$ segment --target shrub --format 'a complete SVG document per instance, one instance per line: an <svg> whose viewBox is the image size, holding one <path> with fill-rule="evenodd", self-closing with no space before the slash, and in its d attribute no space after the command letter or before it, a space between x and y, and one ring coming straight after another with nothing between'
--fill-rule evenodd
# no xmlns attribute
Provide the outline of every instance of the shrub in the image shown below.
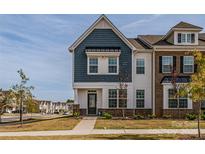
<svg viewBox="0 0 205 154"><path fill-rule="evenodd" d="M163 118L166 119L170 119L171 117L171 115L167 114L168 115L163 115Z"/></svg>
<svg viewBox="0 0 205 154"><path fill-rule="evenodd" d="M103 113L103 118L108 119L112 119L112 115L106 112Z"/></svg>
<svg viewBox="0 0 205 154"><path fill-rule="evenodd" d="M73 115L74 117L78 118L80 115L80 113L78 112L74 112Z"/></svg>
<svg viewBox="0 0 205 154"><path fill-rule="evenodd" d="M205 114L202 114L201 117L202 120L205 120Z"/></svg>
<svg viewBox="0 0 205 154"><path fill-rule="evenodd" d="M186 114L186 119L191 120L195 120L197 117L197 115L193 114Z"/></svg>
<svg viewBox="0 0 205 154"><path fill-rule="evenodd" d="M144 119L145 117L141 115L137 115L139 114L135 115L134 114L134 119L137 120Z"/></svg>
<svg viewBox="0 0 205 154"><path fill-rule="evenodd" d="M148 117L149 119L153 119L156 118L156 115L152 114L149 114Z"/></svg>

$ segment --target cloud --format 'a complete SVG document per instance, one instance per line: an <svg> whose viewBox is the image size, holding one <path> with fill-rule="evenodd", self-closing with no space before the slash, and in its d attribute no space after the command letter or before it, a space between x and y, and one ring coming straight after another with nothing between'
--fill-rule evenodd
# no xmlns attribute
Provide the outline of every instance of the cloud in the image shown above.
<svg viewBox="0 0 205 154"><path fill-rule="evenodd" d="M152 17L148 16L147 18L138 20L125 25L119 28L119 29L124 30L128 30L134 28L135 28L144 24L151 22L156 19L160 17L162 15L158 14L157 14L155 15L150 16Z"/></svg>

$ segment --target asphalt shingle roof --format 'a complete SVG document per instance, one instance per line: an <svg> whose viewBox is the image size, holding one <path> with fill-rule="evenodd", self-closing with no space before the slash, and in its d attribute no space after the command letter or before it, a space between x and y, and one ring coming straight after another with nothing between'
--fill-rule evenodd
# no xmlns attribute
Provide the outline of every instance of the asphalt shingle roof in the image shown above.
<svg viewBox="0 0 205 154"><path fill-rule="evenodd" d="M189 23L181 21L181 22L174 26L173 28L190 28L199 29L203 29L203 28Z"/></svg>

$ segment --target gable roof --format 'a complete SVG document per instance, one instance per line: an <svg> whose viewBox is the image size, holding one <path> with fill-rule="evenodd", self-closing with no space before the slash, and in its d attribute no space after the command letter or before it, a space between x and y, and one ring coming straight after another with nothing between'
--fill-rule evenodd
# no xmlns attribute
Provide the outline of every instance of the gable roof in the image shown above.
<svg viewBox="0 0 205 154"><path fill-rule="evenodd" d="M180 21L182 22L180 22L173 27L174 28L185 28L198 29L204 29L200 27L186 22Z"/></svg>
<svg viewBox="0 0 205 154"><path fill-rule="evenodd" d="M133 47L134 45L136 49L150 49L150 47L145 44L138 38L128 38L128 39L133 45Z"/></svg>
<svg viewBox="0 0 205 154"><path fill-rule="evenodd" d="M98 25L100 22L104 20L106 22L102 24L105 26L110 26L109 27L110 28L111 28L116 35L129 47L133 50L137 50L136 49L133 45L133 44L129 42L127 38L115 27L112 23L105 15L101 15L86 31L69 47L69 51L72 52L73 52L76 47L92 32ZM107 27L105 27L107 28L109 28Z"/></svg>

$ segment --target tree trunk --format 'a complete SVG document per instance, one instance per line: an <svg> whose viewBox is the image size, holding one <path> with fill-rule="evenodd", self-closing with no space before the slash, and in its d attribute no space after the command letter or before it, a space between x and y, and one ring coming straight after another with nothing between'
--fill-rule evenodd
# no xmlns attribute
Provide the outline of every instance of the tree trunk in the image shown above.
<svg viewBox="0 0 205 154"><path fill-rule="evenodd" d="M200 124L201 112L201 102L199 102L198 109L198 137L201 138Z"/></svg>
<svg viewBox="0 0 205 154"><path fill-rule="evenodd" d="M21 95L20 102L20 117L21 127L23 124L23 104L22 97Z"/></svg>
<svg viewBox="0 0 205 154"><path fill-rule="evenodd" d="M2 115L0 115L0 123L2 123Z"/></svg>

